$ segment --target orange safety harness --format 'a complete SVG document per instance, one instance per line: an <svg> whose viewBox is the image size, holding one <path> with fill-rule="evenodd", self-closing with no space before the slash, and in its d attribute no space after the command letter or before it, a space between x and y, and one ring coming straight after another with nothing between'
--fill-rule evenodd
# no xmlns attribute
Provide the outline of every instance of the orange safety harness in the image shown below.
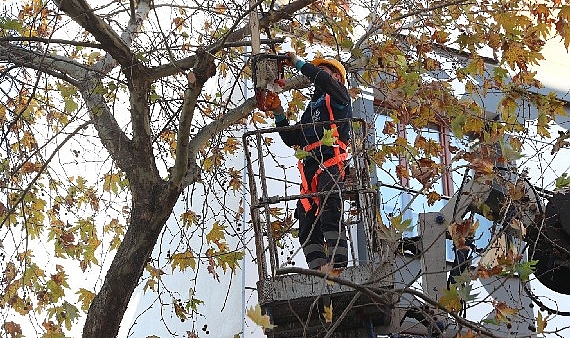
<svg viewBox="0 0 570 338"><path fill-rule="evenodd" d="M298 166L301 177L301 194L308 194L317 192L318 177L324 170L337 164L342 178L344 179L345 174L344 167L344 161L348 158L347 145L339 139L337 127L335 123L331 123L332 137L336 140L332 146L334 150L334 157L328 159L321 164L313 176L310 186L305 176L303 163L300 159L298 162ZM326 106L329 113L330 121L334 121L334 117L331 105L331 100L330 95L326 94L325 99ZM309 152L322 145L322 141L320 140L303 147L305 151ZM301 198L301 203L306 212L310 210L312 206L309 198ZM319 196L312 197L315 204L319 207ZM344 149L344 153L340 153L340 149Z"/></svg>

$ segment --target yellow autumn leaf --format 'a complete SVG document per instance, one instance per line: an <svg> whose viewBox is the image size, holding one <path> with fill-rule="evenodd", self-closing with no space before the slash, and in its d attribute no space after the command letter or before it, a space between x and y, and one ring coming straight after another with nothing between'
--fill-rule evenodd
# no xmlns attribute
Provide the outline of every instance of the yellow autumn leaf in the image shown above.
<svg viewBox="0 0 570 338"><path fill-rule="evenodd" d="M444 288L443 293L439 301L439 304L449 311L455 313L459 312L462 308L461 301L459 296L457 287L455 285L451 285L449 290L445 289Z"/></svg>
<svg viewBox="0 0 570 338"><path fill-rule="evenodd" d="M397 176L400 180L409 179L410 177L408 169L405 165L399 164L396 167L396 174Z"/></svg>
<svg viewBox="0 0 570 338"><path fill-rule="evenodd" d="M187 226L194 225L198 224L199 219L199 215L198 215L194 212L190 210L187 211L181 214L180 219L183 223L183 224Z"/></svg>
<svg viewBox="0 0 570 338"><path fill-rule="evenodd" d="M184 308L180 302L175 299L173 299L173 303L176 316L182 320L180 321L184 321L187 319L188 315L188 311Z"/></svg>
<svg viewBox="0 0 570 338"><path fill-rule="evenodd" d="M537 333L544 333L544 329L546 328L547 322L546 318L543 317L541 312L538 312L537 321L536 319L537 327L536 325Z"/></svg>
<svg viewBox="0 0 570 338"><path fill-rule="evenodd" d="M223 151L226 153L233 154L240 148L240 143L237 138L236 138L231 137L227 139L223 147Z"/></svg>
<svg viewBox="0 0 570 338"><path fill-rule="evenodd" d="M338 277L342 274L342 269L335 269L331 263L324 264L326 265L321 266L320 271L325 273L327 276L332 277ZM327 279L326 283L330 285L334 285L336 283L332 281Z"/></svg>
<svg viewBox="0 0 570 338"><path fill-rule="evenodd" d="M428 193L427 198L428 204L429 206L433 206L437 201L441 200L441 195L434 191L432 191Z"/></svg>
<svg viewBox="0 0 570 338"><path fill-rule="evenodd" d="M561 5L558 15L558 19L555 25L555 29L564 41L564 47L568 50L570 43L570 27L567 25L570 20L570 5Z"/></svg>
<svg viewBox="0 0 570 338"><path fill-rule="evenodd" d="M242 186L242 176L241 178L242 173L238 170L231 168L230 167L229 172L230 179L229 183L229 187L231 187L234 192L239 191Z"/></svg>
<svg viewBox="0 0 570 338"><path fill-rule="evenodd" d="M534 8L531 12L539 21L544 20L546 20L550 14L550 10L548 8L545 4L538 4L538 5L534 7Z"/></svg>
<svg viewBox="0 0 570 338"><path fill-rule="evenodd" d="M260 326L265 330L266 329L272 329L276 327L276 325L271 324L270 317L261 313L261 308L259 304L256 304L255 307L252 307L247 310L246 315L256 324Z"/></svg>
<svg viewBox="0 0 570 338"><path fill-rule="evenodd" d="M189 267L194 270L196 266L196 263L194 255L191 251L188 251L180 253L176 253L171 256L171 266L173 270L177 267L178 267L180 271L184 271L188 267Z"/></svg>
<svg viewBox="0 0 570 338"><path fill-rule="evenodd" d="M323 316L325 320L326 323L332 323L333 317L333 306L331 301L330 305L325 305L323 309Z"/></svg>
<svg viewBox="0 0 570 338"><path fill-rule="evenodd" d="M494 173L494 164L488 159L477 158L473 160L472 160L470 164L470 168L474 170L477 175L482 176L490 175Z"/></svg>
<svg viewBox="0 0 570 338"><path fill-rule="evenodd" d="M399 214L390 218L390 224L392 228L397 230L399 234L408 231L412 231L413 229L413 225L411 225L412 220L410 219L403 219L403 214Z"/></svg>
<svg viewBox="0 0 570 338"><path fill-rule="evenodd" d="M161 278L160 276L165 274L165 272L161 269L152 267L150 264L147 264L146 269L152 277L156 277L160 279Z"/></svg>
<svg viewBox="0 0 570 338"><path fill-rule="evenodd" d="M456 338L475 338L475 335L472 330L470 330L464 335L463 335L459 333L457 333Z"/></svg>
<svg viewBox="0 0 570 338"><path fill-rule="evenodd" d="M86 289L82 288L81 288L75 293L79 295L78 300L78 302L81 302L81 308L84 312L88 310L91 303L95 296L95 293Z"/></svg>
<svg viewBox="0 0 570 338"><path fill-rule="evenodd" d="M8 262L5 269L4 274L4 281L9 284L10 283L14 280L17 274L17 272L16 265L12 262Z"/></svg>
<svg viewBox="0 0 570 338"><path fill-rule="evenodd" d="M508 318L513 315L517 313L518 313L519 310L514 308L509 307L506 303L502 302L496 302L494 303L495 313L495 319L500 322L508 322Z"/></svg>
<svg viewBox="0 0 570 338"><path fill-rule="evenodd" d="M181 31L184 24L185 20L184 19L180 17L177 17L173 19L173 23L177 30Z"/></svg>
<svg viewBox="0 0 570 338"><path fill-rule="evenodd" d="M267 123L265 118L263 114L259 112L255 112L250 116L252 116L251 120L253 124L259 123L261 124L265 124Z"/></svg>
<svg viewBox="0 0 570 338"><path fill-rule="evenodd" d="M215 222L212 227L212 228L208 234L206 234L206 239L208 244L212 243L217 243L225 239L225 234L224 232L225 226L221 225L220 224L219 222Z"/></svg>

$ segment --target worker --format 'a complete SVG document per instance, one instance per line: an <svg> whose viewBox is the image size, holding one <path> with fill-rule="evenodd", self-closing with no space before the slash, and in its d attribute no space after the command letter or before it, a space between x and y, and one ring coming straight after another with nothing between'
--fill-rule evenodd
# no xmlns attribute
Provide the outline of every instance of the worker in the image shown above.
<svg viewBox="0 0 570 338"><path fill-rule="evenodd" d="M298 162L301 178L301 194L323 193L315 197L299 199L295 215L299 222L299 238L309 269L342 269L348 265L348 252L345 226L342 217L343 204L340 191L344 174L344 162L347 156L347 146L350 126L348 122L341 123L313 124L324 121L335 121L352 117L351 100L346 86L346 70L340 62L334 59L318 58L309 63L292 53L288 53L287 65L298 70L314 84L314 91L308 104L297 125L303 126L301 129L290 129L279 133L286 146L305 150L309 155ZM269 92L266 99L266 107L273 112L276 126L283 127L290 125L285 115L277 94ZM321 143L326 129L329 136L329 142ZM331 146L330 135L334 141Z"/></svg>

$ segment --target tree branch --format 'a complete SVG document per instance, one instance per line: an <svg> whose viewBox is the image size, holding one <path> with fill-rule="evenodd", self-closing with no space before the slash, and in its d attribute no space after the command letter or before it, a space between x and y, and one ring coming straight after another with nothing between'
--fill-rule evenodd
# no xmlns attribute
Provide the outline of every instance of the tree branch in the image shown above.
<svg viewBox="0 0 570 338"><path fill-rule="evenodd" d="M76 85L86 80L90 71L89 67L76 62L71 59L60 56L28 50L22 48L8 43L2 42L0 45L0 60L12 63L18 66L33 69L47 73Z"/></svg>
<svg viewBox="0 0 570 338"><path fill-rule="evenodd" d="M128 45L117 34L108 24L95 14L92 8L83 0L54 0L57 6L87 31L94 36L96 40L100 42L104 50L108 53L124 68L129 68L140 62L130 50Z"/></svg>
<svg viewBox="0 0 570 338"><path fill-rule="evenodd" d="M240 106L230 110L221 118L202 128L189 143L188 150L189 148L189 158L195 157L199 149L209 140L215 135L224 130L238 121L248 116L256 107L256 101L254 97L246 99Z"/></svg>
<svg viewBox="0 0 570 338"><path fill-rule="evenodd" d="M89 82L85 83L78 87L87 105L90 116L94 126L104 147L108 150L111 156L121 170L128 174L133 172L135 165L135 161L133 161L134 149L132 145L132 141L128 138L118 124L105 101L104 96L95 89L102 86L100 80L91 79Z"/></svg>
<svg viewBox="0 0 570 338"><path fill-rule="evenodd" d="M127 46L131 45L133 38L137 32L139 32L141 27L146 20L151 9L150 4L150 0L138 0L136 10L132 14L128 25L124 32L121 34L121 38ZM101 73L102 74L107 74L111 70L117 66L117 61L113 58L111 54L106 54L104 58L100 60L93 66L93 70Z"/></svg>
<svg viewBox="0 0 570 338"><path fill-rule="evenodd" d="M95 89L104 86L101 82L93 77L94 72L87 67L70 59L59 56L49 55L44 55L34 51L26 50L20 47L0 42L0 59L13 63L19 66L37 70L61 79L70 83L78 88L88 107L89 114L103 144L108 150L121 169L126 172L133 171L133 150L131 142L119 126L106 103L104 97Z"/></svg>
<svg viewBox="0 0 570 338"><path fill-rule="evenodd" d="M223 44L223 48L232 47L251 46L252 41L248 40L245 40L241 41L226 42ZM271 44L282 43L286 40L283 38L275 38L271 39L260 39L260 43L263 44Z"/></svg>
<svg viewBox="0 0 570 338"><path fill-rule="evenodd" d="M47 44L70 45L75 46L88 47L98 49L102 49L102 45L98 43L85 42L79 41L60 39L47 38L35 37L28 37L16 36L14 37L1 37L0 40L2 42L23 41L24 42L39 42Z"/></svg>
<svg viewBox="0 0 570 338"><path fill-rule="evenodd" d="M242 104L235 108L230 110L223 116L219 119L209 124L201 129L188 144L188 159L190 163L189 165L193 167L198 167L195 162L198 151L209 140L215 135L224 130L238 121L248 116L256 107L256 99L253 97L245 100ZM196 177L191 177L191 173L190 170L184 180L183 185L186 186L195 182Z"/></svg>
<svg viewBox="0 0 570 338"><path fill-rule="evenodd" d="M278 11L272 10L265 16L259 20L260 28L266 28L270 25L284 19L290 18L292 14L316 1L317 0L298 0L282 7ZM152 80L176 74L183 70L187 70L192 68L196 62L196 54L188 57L163 65L151 69L149 76ZM247 25L230 33L222 38L218 41L204 48L208 52L213 55L227 46L225 44L241 40L250 33L249 23ZM242 16L245 17L247 13Z"/></svg>
<svg viewBox="0 0 570 338"><path fill-rule="evenodd" d="M183 105L181 113L177 136L176 157L174 168L172 170L172 176L170 181L177 186L181 185L184 178L188 171L189 145L190 131L197 100L202 91L205 82L216 73L216 66L212 55L202 51L200 55L199 60L193 72L188 76L189 86L185 92Z"/></svg>
<svg viewBox="0 0 570 338"><path fill-rule="evenodd" d="M247 99L240 105L230 110L218 120L212 122L200 130L188 144L188 163L189 167L184 178L183 186L187 186L199 179L198 171L199 167L196 163L196 156L199 150L208 141L215 135L249 115L257 106L256 98L252 97ZM304 75L299 75L288 80L283 88L284 91L295 89L300 89L308 87L311 83ZM177 148L177 154L182 150Z"/></svg>
<svg viewBox="0 0 570 338"><path fill-rule="evenodd" d="M396 22L412 16L418 15L436 10L450 6L458 5L466 3L473 0L451 0L453 1L443 2L438 4L432 7L421 9L400 15L389 19L390 22ZM368 30L366 33L365 32L353 46L357 48L361 46L369 37L373 35L382 28L378 19L372 21Z"/></svg>

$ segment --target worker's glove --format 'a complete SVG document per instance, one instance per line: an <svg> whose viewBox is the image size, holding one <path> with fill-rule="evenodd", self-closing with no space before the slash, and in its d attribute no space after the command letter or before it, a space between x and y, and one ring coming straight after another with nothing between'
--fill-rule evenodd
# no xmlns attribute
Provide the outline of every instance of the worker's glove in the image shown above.
<svg viewBox="0 0 570 338"><path fill-rule="evenodd" d="M277 93L270 91L265 92L265 96L263 104L263 110L266 111L273 111L282 110L281 105L281 103L279 97Z"/></svg>
<svg viewBox="0 0 570 338"><path fill-rule="evenodd" d="M304 64L304 60L300 58L293 52L288 52L286 53L288 57L286 61L286 64L291 67L296 68L298 68L297 65L300 62L298 61L303 61Z"/></svg>

